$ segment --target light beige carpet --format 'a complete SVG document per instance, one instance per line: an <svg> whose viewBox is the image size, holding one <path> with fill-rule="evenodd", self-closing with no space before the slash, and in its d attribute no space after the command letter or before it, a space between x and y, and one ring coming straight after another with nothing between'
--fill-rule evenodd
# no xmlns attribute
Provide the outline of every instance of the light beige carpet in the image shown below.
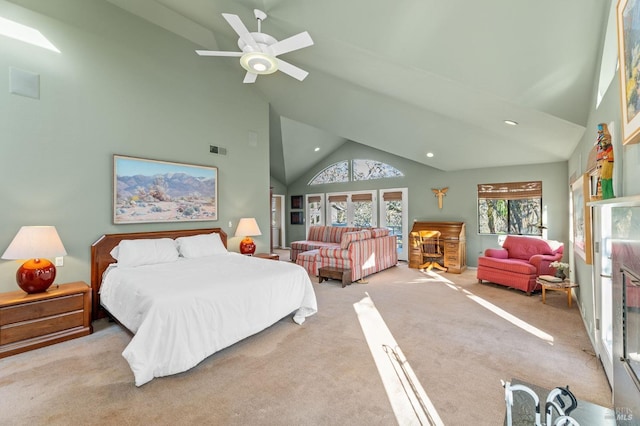
<svg viewBox="0 0 640 426"><path fill-rule="evenodd" d="M545 306L539 294L528 297L524 293L488 284L477 284L474 269L461 274L438 274L451 283L434 279L403 264L369 277L367 284L353 284L343 289L337 280L319 284L313 276L320 311L299 327L287 317L264 331L213 355L188 372L155 380L137 389L126 361L120 355L131 336L117 325L102 320L94 323L95 332L89 336L0 360L0 424L5 425L185 425L189 424L234 425L392 425L397 422L353 307L368 292L445 425L501 425L505 414L504 394L499 380L521 379L547 388L568 385L579 399L610 407L611 395L602 367L594 355L576 304L569 310L564 293L549 292Z"/></svg>

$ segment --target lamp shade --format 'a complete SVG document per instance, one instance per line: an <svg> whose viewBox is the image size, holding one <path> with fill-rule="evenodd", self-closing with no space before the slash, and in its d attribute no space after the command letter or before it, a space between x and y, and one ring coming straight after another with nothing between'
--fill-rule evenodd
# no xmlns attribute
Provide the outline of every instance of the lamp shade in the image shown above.
<svg viewBox="0 0 640 426"><path fill-rule="evenodd" d="M67 255L65 249L54 226L22 226L2 256L2 259L28 259L25 263L21 265L16 274L16 280L19 286L27 293L37 293L46 291L53 282L56 275L56 268L47 258Z"/></svg>
<svg viewBox="0 0 640 426"><path fill-rule="evenodd" d="M257 236L262 235L255 218L241 218L238 224L235 234L236 237Z"/></svg>
<svg viewBox="0 0 640 426"><path fill-rule="evenodd" d="M252 255L255 251L256 247L251 237L251 236L255 236L262 235L255 218L241 218L237 227L235 235L237 237L244 237L240 244L240 253L243 254Z"/></svg>
<svg viewBox="0 0 640 426"><path fill-rule="evenodd" d="M44 258L50 258L67 255L67 253L57 232L55 226L22 226L2 256L2 259L15 260L21 259Z"/></svg>

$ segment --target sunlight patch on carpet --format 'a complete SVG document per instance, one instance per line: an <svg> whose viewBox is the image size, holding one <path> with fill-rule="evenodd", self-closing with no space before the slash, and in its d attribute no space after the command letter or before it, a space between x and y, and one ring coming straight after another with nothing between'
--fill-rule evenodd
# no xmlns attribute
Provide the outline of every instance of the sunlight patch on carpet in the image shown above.
<svg viewBox="0 0 640 426"><path fill-rule="evenodd" d="M508 321L514 325L531 334L545 341L553 346L554 338L547 333L507 312L491 303L463 289L469 299L475 302L502 318Z"/></svg>
<svg viewBox="0 0 640 426"><path fill-rule="evenodd" d="M462 292L471 300L498 316L525 331L541 339L551 345L554 343L554 337L543 331L497 306L488 301L457 285L450 281L446 280L445 284L451 289Z"/></svg>
<svg viewBox="0 0 640 426"><path fill-rule="evenodd" d="M402 425L444 425L437 412L401 350L369 295L365 293L366 297L353 305L358 317L362 329L375 362L398 423Z"/></svg>
<svg viewBox="0 0 640 426"><path fill-rule="evenodd" d="M447 284L454 284L454 283L441 274L436 272L432 270L420 270L420 271L424 277L422 280L424 282L441 282Z"/></svg>

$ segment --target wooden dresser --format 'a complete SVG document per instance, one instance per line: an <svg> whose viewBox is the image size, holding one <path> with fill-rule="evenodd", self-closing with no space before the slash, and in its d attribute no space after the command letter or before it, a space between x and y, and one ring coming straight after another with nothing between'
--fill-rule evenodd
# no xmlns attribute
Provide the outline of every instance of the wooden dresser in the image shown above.
<svg viewBox="0 0 640 426"><path fill-rule="evenodd" d="M444 259L444 265L449 273L460 273L465 270L467 266L466 259L466 247L465 226L465 222L438 222L416 221L413 225L409 238L410 242L409 264L409 268L418 268L423 262L421 253L417 236L419 231L428 230L435 230L441 232L441 239L443 247Z"/></svg>
<svg viewBox="0 0 640 426"><path fill-rule="evenodd" d="M92 332L91 319L91 288L84 282L75 282L51 286L46 292L34 294L27 294L22 290L0 294L0 358L16 354L60 342L87 335Z"/></svg>

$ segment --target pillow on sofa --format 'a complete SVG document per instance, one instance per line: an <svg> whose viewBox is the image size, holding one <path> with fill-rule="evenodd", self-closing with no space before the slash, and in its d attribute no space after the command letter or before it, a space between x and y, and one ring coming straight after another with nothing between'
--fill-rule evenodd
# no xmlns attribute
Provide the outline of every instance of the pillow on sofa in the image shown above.
<svg viewBox="0 0 640 426"><path fill-rule="evenodd" d="M553 251L547 242L542 239L533 237L515 236L510 235L504 241L503 248L507 250L510 258L522 259L527 261L534 255L540 255L538 254L548 255L553 254Z"/></svg>
<svg viewBox="0 0 640 426"><path fill-rule="evenodd" d="M371 238L371 230L360 230L362 231L348 232L343 233L341 238L340 245L341 249L347 249L351 242L363 240Z"/></svg>
<svg viewBox="0 0 640 426"><path fill-rule="evenodd" d="M369 231L371 231L373 238L384 237L382 236L387 236L390 234L390 230L386 228L373 228Z"/></svg>
<svg viewBox="0 0 640 426"><path fill-rule="evenodd" d="M307 239L309 241L324 241L325 230L326 226L310 226Z"/></svg>

